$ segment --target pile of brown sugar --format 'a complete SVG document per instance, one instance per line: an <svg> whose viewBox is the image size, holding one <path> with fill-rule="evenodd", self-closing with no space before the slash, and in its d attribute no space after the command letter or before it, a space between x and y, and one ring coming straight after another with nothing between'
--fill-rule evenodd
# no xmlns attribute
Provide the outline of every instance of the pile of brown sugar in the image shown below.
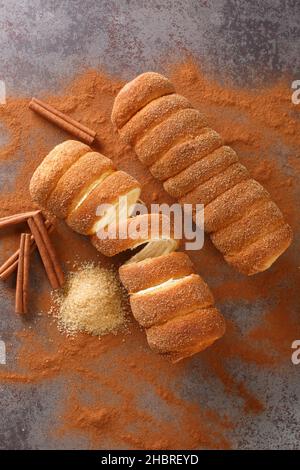
<svg viewBox="0 0 300 470"><path fill-rule="evenodd" d="M290 347L293 340L300 336L299 313L299 260L295 257L296 249L292 247L266 272L250 278L238 274L225 264L220 255L207 239L203 251L189 253L199 272L211 286L220 309L225 315L228 325L225 337L202 354L173 366L149 350L144 335L133 321L130 327L131 335L106 335L100 339L83 333L70 338L60 333L47 316L39 317L31 329L19 323L17 366L0 369L0 380L4 382L30 385L46 380L69 382L61 393L56 412L59 424L53 435L85 436L92 447L173 448L222 448L235 447L242 432L237 423L253 420L268 409L267 397L247 379L247 373L237 375L232 363L239 361L242 372L255 365L256 371L273 374L290 362ZM238 89L229 84L222 86L203 73L191 60L170 68L169 75L177 90L208 116L210 123L236 151L253 176L266 187L287 218L295 233L299 232L300 178L300 128L297 108L291 103L290 82L285 80L260 90ZM114 98L123 83L99 71L89 71L75 79L60 96L42 96L52 105L97 131L98 137L95 149L112 158L117 166L139 179L144 186L141 198L145 203L173 201L142 165L128 146L121 144L111 124L110 115ZM12 168L12 179L6 182L0 196L2 215L32 208L27 185L35 168L53 146L69 137L29 111L27 99L10 98L6 106L0 106L0 123L8 132L8 142L0 150L1 161ZM88 240L72 232L62 224L58 224L52 238L66 267L76 252L80 253L81 261L97 262L104 266L111 263L94 250ZM50 303L48 289L42 285L42 273L36 271L37 290L41 290L32 306L32 311L48 311ZM17 247L17 232L2 233L2 259ZM227 403L236 411L230 418L222 403ZM149 404L152 399L164 412L158 414ZM192 383L198 389L195 396L192 392ZM246 314L249 325L243 327ZM116 264L122 263L122 258L117 258ZM220 406L214 400L218 395ZM253 315L254 310L259 312L258 316Z"/></svg>
<svg viewBox="0 0 300 470"><path fill-rule="evenodd" d="M62 292L57 293L55 290L53 294L54 306L49 313L57 318L59 327L62 331L71 336L79 332L83 332L97 336L102 336L109 333L115 334L123 328L123 330L126 322L125 293L120 284L116 271L89 263L85 263L80 266L78 270L69 273Z"/></svg>

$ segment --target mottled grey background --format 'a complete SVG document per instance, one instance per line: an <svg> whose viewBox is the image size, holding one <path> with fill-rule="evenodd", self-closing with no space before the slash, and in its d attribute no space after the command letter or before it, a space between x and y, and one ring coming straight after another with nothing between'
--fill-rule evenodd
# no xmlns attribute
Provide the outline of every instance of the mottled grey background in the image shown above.
<svg viewBox="0 0 300 470"><path fill-rule="evenodd" d="M229 76L239 86L264 84L288 73L292 79L300 79L300 2L283 0L251 1L239 0L191 1L103 1L7 0L0 2L0 42L1 46L0 79L5 80L8 94L33 95L44 89L59 90L64 81L86 67L104 67L112 73L127 79L147 69L164 69L164 58L175 60L187 51L192 53L203 65L221 81ZM240 368L232 364L236 377L247 381L248 385L261 397L268 400L267 410L259 416L241 416L238 429L230 435L237 448L299 448L300 428L299 391L299 370L290 364L276 376L248 365ZM87 443L80 437L59 439L49 436L53 411L63 383L46 384L22 388L0 385L0 448L84 448ZM191 360L184 383L187 396L201 400L209 397L208 404L237 417L234 401L228 401L219 385L199 383L199 369L193 374L196 361ZM5 295L5 287L0 285L1 304L0 333L3 339L9 339L13 331L15 321L9 314L12 308ZM240 308L237 313L228 305L224 312L228 317L236 315L249 321L249 313ZM1 178L9 176L9 168L1 166ZM256 310L250 318L254 322L260 312Z"/></svg>
<svg viewBox="0 0 300 470"><path fill-rule="evenodd" d="M8 92L30 94L46 87L55 89L64 78L88 66L98 67L102 66L126 79L147 69L161 68L165 57L177 59L185 50L193 53L202 64L217 74L219 78L230 76L242 85L246 81L263 82L286 70L294 74L299 70L300 35L299 31L300 5L298 0L260 0L244 1L240 0L188 1L156 1L126 0L112 1L74 0L70 1L40 0L8 0L0 2L0 35L1 53L0 74L6 78Z"/></svg>

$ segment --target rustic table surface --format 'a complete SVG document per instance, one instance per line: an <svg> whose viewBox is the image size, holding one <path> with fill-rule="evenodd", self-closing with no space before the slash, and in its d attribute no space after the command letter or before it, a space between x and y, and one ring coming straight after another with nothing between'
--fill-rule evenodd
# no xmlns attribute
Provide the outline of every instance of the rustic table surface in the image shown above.
<svg viewBox="0 0 300 470"><path fill-rule="evenodd" d="M162 61L166 52L176 61L183 49L189 51L220 80L229 76L238 86L264 84L269 80L287 73L294 79L299 79L300 63L300 3L290 0L248 1L244 0L184 1L124 0L98 1L94 0L78 1L7 0L0 3L0 38L1 50L0 79L4 80L9 94L27 96L38 94L40 90L58 91L64 81L88 67L101 67L126 80L147 69L165 70ZM300 425L299 395L300 391L299 370L290 363L276 372L248 366L242 370L233 360L232 369L237 376L249 381L249 386L268 403L265 411L258 416L246 416L238 419L238 428L233 431L231 437L236 448L299 448ZM39 385L20 386L0 384L0 449L77 448L85 447L86 442L75 436L64 437L59 440L48 433L51 414L63 383L49 381ZM5 287L0 286L1 311L0 322L0 337L13 328L11 297L7 299ZM211 404L219 408L225 407L229 416L236 413L234 400L224 400L222 386L215 386ZM205 387L193 374L194 368L190 366L185 376L187 393L193 400L197 399L200 385L202 392ZM241 308L235 314L241 326L249 320L250 313ZM1 181L10 176L11 166L0 165ZM160 413L160 404L153 399L153 413Z"/></svg>

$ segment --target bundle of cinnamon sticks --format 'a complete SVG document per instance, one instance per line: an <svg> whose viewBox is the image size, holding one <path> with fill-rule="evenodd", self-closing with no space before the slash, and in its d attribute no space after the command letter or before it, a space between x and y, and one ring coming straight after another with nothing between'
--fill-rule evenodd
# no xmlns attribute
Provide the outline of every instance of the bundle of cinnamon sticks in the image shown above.
<svg viewBox="0 0 300 470"><path fill-rule="evenodd" d="M27 313L28 309L29 269L30 269L30 253L37 247L46 271L51 287L54 289L61 287L64 281L64 275L55 250L49 237L49 233L53 227L49 221L44 219L40 210L17 214L0 219L0 229L9 226L26 221L32 233L22 233L20 240L20 247L0 268L0 279L5 281L17 268L15 311L20 314Z"/></svg>

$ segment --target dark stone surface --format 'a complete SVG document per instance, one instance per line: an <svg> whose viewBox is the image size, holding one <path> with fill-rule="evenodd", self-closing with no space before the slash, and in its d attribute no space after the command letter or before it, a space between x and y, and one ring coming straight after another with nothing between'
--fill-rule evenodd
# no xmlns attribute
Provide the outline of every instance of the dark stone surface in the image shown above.
<svg viewBox="0 0 300 470"><path fill-rule="evenodd" d="M299 69L300 36L299 31L300 5L298 1L266 0L243 1L239 0L191 1L144 1L138 0L124 1L80 1L6 0L0 4L0 32L1 54L0 74L5 76L8 92L19 92L27 95L49 87L55 89L67 77L86 67L103 67L127 79L147 69L162 69L165 57L177 59L185 51L193 53L203 65L215 73L220 78L229 76L242 85L245 81L262 82L284 72L297 73Z"/></svg>
<svg viewBox="0 0 300 470"><path fill-rule="evenodd" d="M0 79L5 81L8 94L33 95L43 89L59 90L62 83L86 67L102 67L126 79L148 69L164 70L163 62L166 56L175 60L186 51L190 52L221 81L228 77L241 87L245 84L263 84L288 73L293 78L300 78L300 39L299 29L300 2L276 0L259 1L235 0L197 1L105 1L8 0L0 2L0 36L1 50ZM209 405L234 417L239 416L239 427L230 434L237 448L299 448L299 379L296 368L289 364L276 374L249 365L241 367L238 361L233 361L232 368L237 378L247 379L247 383L263 401L267 400L268 405L265 412L258 416L241 416L237 414L236 404L225 396L221 384L203 381L199 364L196 358L189 363L184 380L185 397L196 400L206 399ZM52 424L54 408L63 383L58 381L37 386L16 387L0 385L0 448L84 448L87 442L79 436L57 439L48 432ZM15 322L11 315L12 306L5 293L5 288L0 284L1 307L0 332L2 338L9 338ZM224 305L224 315L238 317L243 328L258 317L263 306L256 303L251 317L243 306ZM1 178L10 177L11 167L1 166ZM160 413L160 405L153 396L151 406L155 413ZM14 359L8 355L8 364Z"/></svg>

